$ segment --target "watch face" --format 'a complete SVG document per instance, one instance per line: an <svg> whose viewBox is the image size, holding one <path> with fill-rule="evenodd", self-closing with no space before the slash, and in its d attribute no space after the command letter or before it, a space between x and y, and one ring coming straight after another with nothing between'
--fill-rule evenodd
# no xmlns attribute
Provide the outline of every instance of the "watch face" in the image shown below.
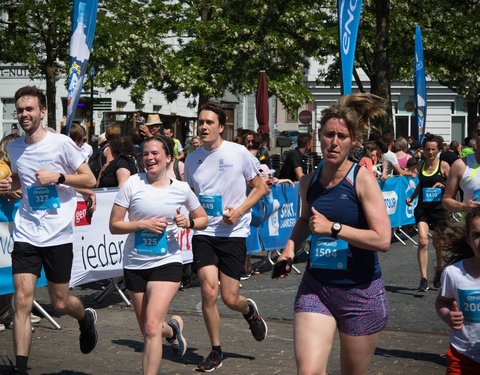
<svg viewBox="0 0 480 375"><path fill-rule="evenodd" d="M341 228L341 224L337 222L338 223L334 223L333 225L333 229L336 231L339 231Z"/></svg>

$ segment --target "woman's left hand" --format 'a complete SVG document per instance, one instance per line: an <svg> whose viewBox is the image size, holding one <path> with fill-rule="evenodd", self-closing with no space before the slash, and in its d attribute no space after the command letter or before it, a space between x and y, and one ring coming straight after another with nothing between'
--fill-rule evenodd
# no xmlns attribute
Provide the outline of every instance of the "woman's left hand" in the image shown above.
<svg viewBox="0 0 480 375"><path fill-rule="evenodd" d="M189 226L189 221L185 216L185 215L181 213L179 208L177 208L177 214L173 219L177 226L178 227L184 228L188 228Z"/></svg>
<svg viewBox="0 0 480 375"><path fill-rule="evenodd" d="M433 188L437 188L444 189L445 187L445 185L444 184L440 182L436 182L433 186Z"/></svg>
<svg viewBox="0 0 480 375"><path fill-rule="evenodd" d="M324 215L320 213L312 206L311 208L312 214L312 215L309 220L309 224L310 230L312 234L321 234L328 235L331 231L332 222L329 221Z"/></svg>

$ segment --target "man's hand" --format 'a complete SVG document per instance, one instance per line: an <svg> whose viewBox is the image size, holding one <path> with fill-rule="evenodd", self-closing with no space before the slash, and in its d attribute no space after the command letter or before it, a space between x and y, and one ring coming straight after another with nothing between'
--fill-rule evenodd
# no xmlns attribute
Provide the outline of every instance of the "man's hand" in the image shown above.
<svg viewBox="0 0 480 375"><path fill-rule="evenodd" d="M228 212L224 212L223 215L223 220L226 224L231 225L235 224L238 219L239 215L239 213L234 208L230 206L226 206L225 209Z"/></svg>
<svg viewBox="0 0 480 375"><path fill-rule="evenodd" d="M57 183L58 180L60 176L61 175L57 172L52 172L46 169L39 169L35 174L35 176L41 185L47 185Z"/></svg>
<svg viewBox="0 0 480 375"><path fill-rule="evenodd" d="M152 135L148 127L149 126L144 125L140 125L139 130L139 132L145 136L147 138L153 137L152 136Z"/></svg>

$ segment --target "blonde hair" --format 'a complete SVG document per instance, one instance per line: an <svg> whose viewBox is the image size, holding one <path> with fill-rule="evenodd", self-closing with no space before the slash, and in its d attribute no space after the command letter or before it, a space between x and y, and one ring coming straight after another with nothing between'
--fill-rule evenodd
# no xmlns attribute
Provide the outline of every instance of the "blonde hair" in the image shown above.
<svg viewBox="0 0 480 375"><path fill-rule="evenodd" d="M403 151L405 152L407 150L408 144L405 138L404 137L400 137L395 141L394 148L394 152Z"/></svg>
<svg viewBox="0 0 480 375"><path fill-rule="evenodd" d="M12 142L14 140L19 137L17 134L10 134L3 137L0 141L0 160L4 161L6 163L10 166L10 160L7 152L7 148L8 144Z"/></svg>

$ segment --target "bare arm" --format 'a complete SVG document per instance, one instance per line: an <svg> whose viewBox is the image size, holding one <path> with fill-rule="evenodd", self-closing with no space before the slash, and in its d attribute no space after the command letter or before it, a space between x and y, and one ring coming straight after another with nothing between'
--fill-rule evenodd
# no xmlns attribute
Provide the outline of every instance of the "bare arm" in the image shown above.
<svg viewBox="0 0 480 375"><path fill-rule="evenodd" d="M409 171L402 169L398 164L393 166L394 170L398 175L402 176L406 176L415 177L414 174Z"/></svg>
<svg viewBox="0 0 480 375"><path fill-rule="evenodd" d="M191 229L197 230L201 230L205 229L208 225L208 217L203 207L199 206L198 208L194 210L189 212L189 217L194 220L194 225L190 227L190 222L180 211L180 209L177 209L177 214L174 218L174 221L178 227L186 228Z"/></svg>
<svg viewBox="0 0 480 375"><path fill-rule="evenodd" d="M480 206L480 202L478 202L478 198L474 197L470 200L466 202L460 202L456 200L456 196L459 188L461 179L464 173L466 168L466 162L462 159L457 159L452 165L449 171L445 189L442 200L442 203L445 209L450 212L466 212L475 207Z"/></svg>
<svg viewBox="0 0 480 375"><path fill-rule="evenodd" d="M77 188L90 188L94 187L96 183L95 178L90 168L87 163L82 163L78 169L77 169L75 174L65 174L65 180L62 184ZM61 173L50 171L46 169L41 169L34 174L41 185L45 185L57 183Z"/></svg>
<svg viewBox="0 0 480 375"><path fill-rule="evenodd" d="M12 192L13 191L17 191L21 186L19 177L17 173L13 173L10 177L0 180L0 194L7 194Z"/></svg>
<svg viewBox="0 0 480 375"><path fill-rule="evenodd" d="M126 168L118 168L116 172L116 175L118 183L118 187L121 187L128 179L131 175L130 171Z"/></svg>
<svg viewBox="0 0 480 375"><path fill-rule="evenodd" d="M236 208L230 206L226 206L225 209L229 211L223 214L223 221L229 225L233 225L238 219L242 215L259 201L265 193L265 190L262 178L257 174L253 179L247 182L252 189L246 199L241 205Z"/></svg>
<svg viewBox="0 0 480 375"><path fill-rule="evenodd" d="M294 168L294 172L298 180L300 180L300 178L304 176L303 170L301 166Z"/></svg>

